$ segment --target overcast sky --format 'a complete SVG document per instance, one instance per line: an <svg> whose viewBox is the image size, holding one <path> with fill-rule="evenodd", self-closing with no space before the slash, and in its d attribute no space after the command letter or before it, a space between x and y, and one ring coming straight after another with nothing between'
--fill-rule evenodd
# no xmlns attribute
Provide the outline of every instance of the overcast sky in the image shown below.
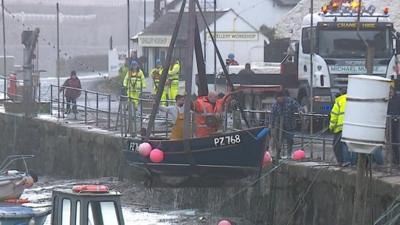
<svg viewBox="0 0 400 225"><path fill-rule="evenodd" d="M64 4L83 5L95 5L93 4L100 5L117 5L126 4L127 0L5 0L5 4L10 3L34 3L41 4L39 3L46 4L56 4L58 1L60 4ZM132 2L137 1L135 2L144 1L142 0L129 0ZM146 0L146 2L153 2L153 0Z"/></svg>

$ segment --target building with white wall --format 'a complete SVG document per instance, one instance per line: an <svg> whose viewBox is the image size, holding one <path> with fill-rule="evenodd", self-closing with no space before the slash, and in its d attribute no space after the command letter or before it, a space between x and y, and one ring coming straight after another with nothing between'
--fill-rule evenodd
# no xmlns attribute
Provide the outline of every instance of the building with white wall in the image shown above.
<svg viewBox="0 0 400 225"><path fill-rule="evenodd" d="M218 47L224 59L231 53L235 53L235 59L241 64L248 62L263 61L263 57L264 45L268 43L268 38L261 34L257 28L253 26L243 18L237 14L234 10L229 9L222 11L217 11L215 15L216 21L216 37ZM163 62L166 56L167 49L171 40L173 30L178 17L178 12L169 12L150 25L136 37L138 51L139 55L145 56L148 60L145 70L153 68L156 60L159 59ZM204 38L204 34L206 27L199 13L197 15L200 33L202 41L202 46L206 45L205 57L206 73L214 73L214 48L209 35ZM188 14L186 11L183 16L182 22L178 37L174 51L174 56L181 59L184 57L186 45L187 33L187 19ZM213 31L214 23L214 12L205 12L206 23ZM194 63L194 74L198 71ZM217 71L220 67L218 62Z"/></svg>

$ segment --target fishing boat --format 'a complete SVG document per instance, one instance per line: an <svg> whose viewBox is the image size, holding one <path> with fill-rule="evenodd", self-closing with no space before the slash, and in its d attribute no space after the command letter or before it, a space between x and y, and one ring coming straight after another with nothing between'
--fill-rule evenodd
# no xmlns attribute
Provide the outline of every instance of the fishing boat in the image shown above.
<svg viewBox="0 0 400 225"><path fill-rule="evenodd" d="M265 136L266 128L259 127L246 130L222 134L211 137L190 139L189 143L191 148L190 152L185 151L184 140L150 140L147 142L154 149L160 149L163 153L163 158L162 162L152 162L150 157L141 155L138 151L140 144L145 142L139 139L133 139L129 140L129 150L125 152L125 156L130 166L144 170L147 174L151 175L151 179L158 179L166 184L172 185L179 180L179 186L220 186L235 180L258 174L261 166L265 148Z"/></svg>
<svg viewBox="0 0 400 225"><path fill-rule="evenodd" d="M266 127L250 127L242 110L241 109L242 119L248 124L248 129L238 130L230 129L220 133L214 133L207 137L193 138L191 134L193 125L191 118L191 107L192 100L190 95L185 95L184 126L183 132L184 136L182 140L172 140L162 139L156 136L151 136L162 93L166 82L168 70L164 69L162 73L157 93L145 134L127 138L127 145L123 152L128 165L138 169L148 175L150 185L171 186L223 186L229 183L241 180L245 178L259 175L266 146L266 137L269 131ZM212 41L225 76L228 72L209 27L205 21L204 15L197 0L189 0L188 33L188 47L184 65L188 65L185 71L185 85L185 93L192 93L191 85L193 80L191 73L193 65L193 53L195 53L198 71L196 81L198 88L198 96L208 96L207 80L199 32L196 9L198 9ZM169 68L174 47L182 20L182 16L186 5L186 0L183 0L176 25L172 35L165 62L162 68ZM229 76L226 76L228 87L234 94L234 88Z"/></svg>

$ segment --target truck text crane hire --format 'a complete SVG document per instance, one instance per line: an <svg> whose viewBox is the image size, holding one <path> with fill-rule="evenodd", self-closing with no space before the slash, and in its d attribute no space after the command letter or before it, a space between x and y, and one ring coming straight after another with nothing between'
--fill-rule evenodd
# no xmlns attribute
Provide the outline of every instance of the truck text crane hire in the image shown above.
<svg viewBox="0 0 400 225"><path fill-rule="evenodd" d="M310 97L310 89L313 88L314 98L314 112L321 113L325 113L329 112L332 101L341 88L347 86L348 79L348 75L367 74L365 63L366 63L367 48L364 42L359 38L359 34L373 49L374 50L373 67L373 75L384 77L395 80L398 74L397 56L400 52L399 34L394 31L393 24L389 18L389 8L384 8L383 13L376 13L376 8L372 6L367 7L361 6L360 22L358 27L358 0L351 2L343 0L333 0L330 5L323 6L320 12L313 14L313 26L311 26L311 14L306 15L303 20L301 30L301 40L293 46L295 46L294 55L286 57L282 63L281 76L292 76L297 73L298 80L297 97L303 106L309 106ZM311 58L311 47L310 43L313 43L314 53ZM311 86L311 74L313 77L313 83ZM311 65L313 65L313 70L309 70ZM297 68L292 71L288 68Z"/></svg>

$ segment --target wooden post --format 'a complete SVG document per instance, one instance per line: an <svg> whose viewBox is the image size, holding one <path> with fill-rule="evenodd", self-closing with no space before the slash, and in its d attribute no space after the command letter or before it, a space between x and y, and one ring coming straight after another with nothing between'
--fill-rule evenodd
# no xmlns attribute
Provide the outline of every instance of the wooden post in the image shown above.
<svg viewBox="0 0 400 225"><path fill-rule="evenodd" d="M366 169L367 155L365 154L360 154L362 153L358 154L357 170L356 185L355 192L354 205L353 212L352 225L364 225L363 220L365 216L364 213L364 203L366 200L365 192L366 182L365 183L366 177Z"/></svg>

